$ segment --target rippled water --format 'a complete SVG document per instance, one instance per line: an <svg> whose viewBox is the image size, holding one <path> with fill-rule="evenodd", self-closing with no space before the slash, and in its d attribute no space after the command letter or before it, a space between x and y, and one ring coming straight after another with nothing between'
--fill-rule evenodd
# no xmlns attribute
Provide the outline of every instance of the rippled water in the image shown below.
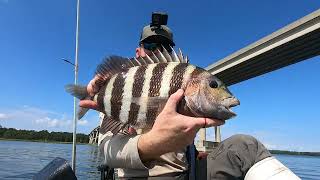
<svg viewBox="0 0 320 180"><path fill-rule="evenodd" d="M64 144L44 143L34 142L12 141L6 141L0 140L0 179L32 179L33 175L39 171L56 157L61 157L71 162L72 144ZM97 146L89 145L77 145L77 150L76 173L78 179L99 179L100 177L97 167L100 163L102 159L99 153ZM275 155L278 160L279 160L288 167L302 179L309 180L320 180L320 157L283 155Z"/></svg>
<svg viewBox="0 0 320 180"><path fill-rule="evenodd" d="M320 157L304 156L283 155L275 155L276 158L289 168L297 175L302 179L307 180L320 180Z"/></svg>
<svg viewBox="0 0 320 180"><path fill-rule="evenodd" d="M56 157L60 157L65 159L71 162L72 144L64 144L46 143L34 142L12 141L0 141L0 179L32 179L33 175L44 167ZM76 170L76 174L79 179L99 179L101 174L97 171L97 167L100 163L101 159L97 146L91 145L77 145Z"/></svg>

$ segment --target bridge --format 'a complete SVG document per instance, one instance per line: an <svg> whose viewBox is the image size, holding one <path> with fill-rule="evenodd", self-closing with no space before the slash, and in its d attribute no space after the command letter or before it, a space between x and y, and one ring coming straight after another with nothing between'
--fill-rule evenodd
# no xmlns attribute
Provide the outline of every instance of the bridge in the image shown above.
<svg viewBox="0 0 320 180"><path fill-rule="evenodd" d="M298 62L311 58L320 54L320 9L290 24L267 36L253 43L218 61L210 65L206 68L209 72L215 75L224 82L228 86L250 79ZM214 143L210 141L206 141L206 129L201 129L199 133L200 139L199 144L197 144L197 148L204 151L209 150ZM218 126L215 130L215 138L214 142L220 142L220 129ZM91 137L97 139L97 135ZM91 134L96 134L93 130Z"/></svg>

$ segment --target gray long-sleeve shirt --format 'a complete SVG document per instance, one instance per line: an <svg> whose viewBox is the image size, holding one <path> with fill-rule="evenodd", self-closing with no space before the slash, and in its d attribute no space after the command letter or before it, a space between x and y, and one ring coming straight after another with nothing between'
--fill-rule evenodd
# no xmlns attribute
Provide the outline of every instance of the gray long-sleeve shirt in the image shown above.
<svg viewBox="0 0 320 180"><path fill-rule="evenodd" d="M118 135L112 136L111 132L99 137L101 140L100 149L104 152L105 162L109 167L118 168L118 177L145 177L162 175L170 173L181 172L186 171L188 167L185 151L175 152L168 153L161 156L155 160L144 164L141 160L138 151L137 145L140 135L131 136L123 135Z"/></svg>

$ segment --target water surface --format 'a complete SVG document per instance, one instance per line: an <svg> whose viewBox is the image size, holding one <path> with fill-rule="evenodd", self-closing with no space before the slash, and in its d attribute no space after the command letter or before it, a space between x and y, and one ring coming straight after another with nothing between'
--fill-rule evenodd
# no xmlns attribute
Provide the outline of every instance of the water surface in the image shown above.
<svg viewBox="0 0 320 180"><path fill-rule="evenodd" d="M8 141L0 140L0 179L29 179L33 177L33 174L38 172L56 157L60 157L65 159L71 163L72 151L72 144L63 144L49 143L35 142L13 141ZM97 146L91 145L77 145L76 170L76 174L79 179L99 179L100 175L97 170L97 166L101 163L101 158Z"/></svg>
<svg viewBox="0 0 320 180"><path fill-rule="evenodd" d="M61 157L71 162L72 144L60 144L36 142L12 141L0 140L0 179L32 179L33 175L39 171L56 157ZM77 145L76 170L77 179L100 179L100 174L97 170L97 166L102 162L102 158L98 150L97 146L91 145ZM279 160L288 167L302 179L309 180L320 180L320 157L287 155L275 155L278 160Z"/></svg>

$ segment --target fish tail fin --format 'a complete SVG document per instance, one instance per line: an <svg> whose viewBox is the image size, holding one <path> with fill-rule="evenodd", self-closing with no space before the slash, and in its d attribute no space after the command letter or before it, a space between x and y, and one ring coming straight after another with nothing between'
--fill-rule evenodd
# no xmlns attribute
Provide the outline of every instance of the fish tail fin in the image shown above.
<svg viewBox="0 0 320 180"><path fill-rule="evenodd" d="M70 84L65 86L65 90L73 96L81 100L86 99L92 99L89 95L87 91L87 90L86 86L82 86ZM77 115L79 120L86 114L89 109L87 108L79 107Z"/></svg>

